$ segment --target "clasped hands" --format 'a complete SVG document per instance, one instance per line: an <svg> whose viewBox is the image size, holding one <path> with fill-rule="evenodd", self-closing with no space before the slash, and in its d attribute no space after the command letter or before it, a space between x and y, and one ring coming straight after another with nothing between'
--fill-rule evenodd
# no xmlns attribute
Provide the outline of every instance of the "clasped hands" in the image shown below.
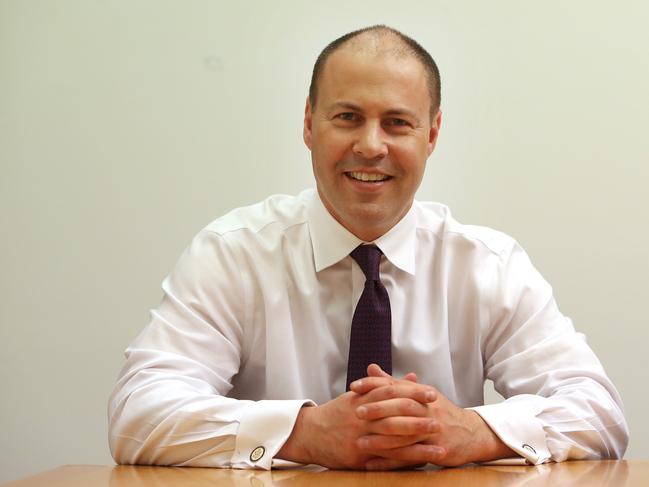
<svg viewBox="0 0 649 487"><path fill-rule="evenodd" d="M368 366L368 376L352 383L349 391L326 403L315 407L303 407L298 416L293 432L276 457L303 463L313 463L336 469L353 469L386 470L412 467L428 463L445 466L453 466L509 456L514 453L504 445L476 412L458 407L433 387L417 383L416 375L412 373L399 380L384 372L377 364Z"/></svg>

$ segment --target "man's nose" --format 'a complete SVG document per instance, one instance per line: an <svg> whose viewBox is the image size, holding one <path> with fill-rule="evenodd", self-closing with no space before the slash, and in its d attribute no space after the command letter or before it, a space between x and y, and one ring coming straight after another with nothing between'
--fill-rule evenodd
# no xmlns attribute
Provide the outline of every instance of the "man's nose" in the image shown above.
<svg viewBox="0 0 649 487"><path fill-rule="evenodd" d="M366 159L372 159L385 157L388 153L388 147L384 138L385 136L381 124L378 122L368 122L359 129L357 138L354 144L353 149L354 153L361 156Z"/></svg>

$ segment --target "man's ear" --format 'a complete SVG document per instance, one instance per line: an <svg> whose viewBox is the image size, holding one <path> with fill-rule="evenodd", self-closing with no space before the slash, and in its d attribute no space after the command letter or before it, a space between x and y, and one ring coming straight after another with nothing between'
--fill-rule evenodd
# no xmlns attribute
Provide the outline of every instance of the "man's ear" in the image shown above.
<svg viewBox="0 0 649 487"><path fill-rule="evenodd" d="M310 100L307 96L306 102L304 120L303 135L303 139L307 147L311 150L312 146L312 110Z"/></svg>
<svg viewBox="0 0 649 487"><path fill-rule="evenodd" d="M441 125L442 119L442 114L441 109L438 109L436 116L434 118L430 128L428 144L428 156L430 156L435 148L439 133Z"/></svg>

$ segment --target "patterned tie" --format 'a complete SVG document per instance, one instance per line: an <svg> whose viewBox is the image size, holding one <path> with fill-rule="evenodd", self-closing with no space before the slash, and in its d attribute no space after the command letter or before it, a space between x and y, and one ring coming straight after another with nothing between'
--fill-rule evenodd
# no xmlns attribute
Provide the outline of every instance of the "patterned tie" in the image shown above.
<svg viewBox="0 0 649 487"><path fill-rule="evenodd" d="M350 342L347 377L347 390L349 390L349 384L355 380L367 376L367 366L371 363L377 363L385 371L391 374L392 370L391 353L391 312L388 293L386 289L380 281L379 268L382 252L374 245L361 245L351 252L351 257L358 263L366 277L364 288L353 315Z"/></svg>

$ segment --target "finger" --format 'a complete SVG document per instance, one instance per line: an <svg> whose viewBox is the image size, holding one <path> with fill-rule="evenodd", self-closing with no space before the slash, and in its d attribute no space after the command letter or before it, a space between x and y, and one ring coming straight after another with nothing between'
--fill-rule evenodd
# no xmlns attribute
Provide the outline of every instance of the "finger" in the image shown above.
<svg viewBox="0 0 649 487"><path fill-rule="evenodd" d="M371 453L372 451L399 448L414 444L419 442L424 441L428 438L427 435L411 435L407 436L391 435L382 435L375 434L362 436L357 440L357 444L360 449Z"/></svg>
<svg viewBox="0 0 649 487"><path fill-rule="evenodd" d="M360 406L356 409L356 415L359 419L372 420L395 416L427 417L429 410L426 404L423 404L415 400L407 398L396 398L375 402L367 403Z"/></svg>
<svg viewBox="0 0 649 487"><path fill-rule="evenodd" d="M421 467L425 465L425 463L416 463L398 460L376 457L366 462L365 467L367 470L380 471L393 470L409 468L416 468Z"/></svg>
<svg viewBox="0 0 649 487"><path fill-rule="evenodd" d="M409 381L417 383L417 375L413 372L409 372L411 373L406 374L403 379Z"/></svg>
<svg viewBox="0 0 649 487"><path fill-rule="evenodd" d="M433 387L424 384L420 384L410 380L400 379L396 379L389 376L385 377L378 377L375 376L371 377L367 377L353 381L350 385L350 390L351 390L359 394L363 394L377 388L392 385L405 385L411 387L417 387L426 390L433 390Z"/></svg>
<svg viewBox="0 0 649 487"><path fill-rule="evenodd" d="M373 363L368 366L367 371L368 377L393 377L385 371L378 365ZM417 382L417 376L414 372L410 372L403 377L403 380L405 380L413 382Z"/></svg>
<svg viewBox="0 0 649 487"><path fill-rule="evenodd" d="M367 367L367 371L368 377L384 377L391 378L391 375L384 371L383 370L378 364L372 363Z"/></svg>
<svg viewBox="0 0 649 487"><path fill-rule="evenodd" d="M354 381L350 384L350 390L359 394L363 394L368 392L375 388L397 383L399 381L390 376L386 377L369 376L365 378Z"/></svg>
<svg viewBox="0 0 649 487"><path fill-rule="evenodd" d="M446 455L446 450L442 447L435 445L430 445L418 443L413 445L398 448L374 451L371 453L376 456L396 461L405 461L415 463L423 463L442 464Z"/></svg>
<svg viewBox="0 0 649 487"><path fill-rule="evenodd" d="M424 404L434 402L437 398L437 394L434 388L425 385L417 384L407 381L400 382L371 388L364 394L363 402L368 403L377 402L395 398L408 398ZM370 378L363 380L369 380Z"/></svg>
<svg viewBox="0 0 649 487"><path fill-rule="evenodd" d="M367 422L367 431L371 433L383 435L403 435L407 436L420 435L428 435L434 433L439 432L440 426L438 422L429 418L399 416L395 416Z"/></svg>

